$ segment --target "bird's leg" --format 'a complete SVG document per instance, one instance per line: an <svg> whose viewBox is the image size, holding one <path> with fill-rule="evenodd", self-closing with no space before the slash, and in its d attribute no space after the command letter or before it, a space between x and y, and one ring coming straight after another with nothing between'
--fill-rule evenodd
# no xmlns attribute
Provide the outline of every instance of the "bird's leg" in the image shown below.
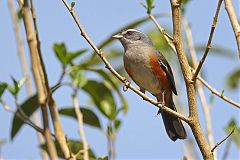
<svg viewBox="0 0 240 160"><path fill-rule="evenodd" d="M131 83L129 80L125 79L124 82L123 91L126 92L129 87Z"/></svg>
<svg viewBox="0 0 240 160"><path fill-rule="evenodd" d="M144 95L145 93L145 89L141 87L140 86L140 90Z"/></svg>
<svg viewBox="0 0 240 160"><path fill-rule="evenodd" d="M165 100L164 95L165 97L165 91L164 91L160 93L161 97L161 98L158 102L160 105L160 107L158 111L157 115L161 113L161 108L165 106Z"/></svg>

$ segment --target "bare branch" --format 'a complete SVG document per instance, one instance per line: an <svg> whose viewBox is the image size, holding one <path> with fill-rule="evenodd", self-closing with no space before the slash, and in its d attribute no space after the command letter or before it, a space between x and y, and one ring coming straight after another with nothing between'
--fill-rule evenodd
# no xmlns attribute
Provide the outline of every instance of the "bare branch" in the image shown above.
<svg viewBox="0 0 240 160"><path fill-rule="evenodd" d="M227 12L232 26L235 36L238 47L239 56L240 58L240 28L239 23L236 16L231 0L224 0L225 4L225 7Z"/></svg>
<svg viewBox="0 0 240 160"><path fill-rule="evenodd" d="M85 136L83 125L83 116L79 106L79 104L77 96L77 92L76 90L72 96L73 102L73 103L75 111L75 113L77 117L79 127L79 131L83 145L83 158L84 160L88 160L89 158L89 154L88 149L89 149L86 137Z"/></svg>
<svg viewBox="0 0 240 160"><path fill-rule="evenodd" d="M38 32L37 23L37 18L35 13L34 4L32 0L31 1L31 5L32 19L34 24L34 28L35 32L33 32L35 36L34 35L35 41L35 50L37 49L35 57L36 59L35 64L38 69L38 72L44 96L43 102L45 103L43 104L48 104L49 106L51 116L56 137L57 140L63 153L65 158L67 159L71 159L72 158L67 143L65 135L64 135L60 121L60 119L56 104L56 103L52 95L52 93L49 86L48 81L47 75L44 63L42 57L40 45L40 41Z"/></svg>
<svg viewBox="0 0 240 160"><path fill-rule="evenodd" d="M13 0L9 0L8 2L9 8L11 15L13 23L16 39L17 43L18 53L22 70L23 74L25 78L26 84L27 94L28 92L29 97L33 95L32 84L30 77L29 71L27 65L25 56L23 44L21 35L18 23L17 14L14 4ZM36 125L40 126L40 122L37 113L33 113L33 120ZM39 133L37 132L38 139L40 144L43 144L44 142L43 136ZM48 158L46 152L42 149L41 148L41 153L42 159L46 160Z"/></svg>
<svg viewBox="0 0 240 160"><path fill-rule="evenodd" d="M155 17L151 14L149 14L149 17L154 23L157 27L160 32L164 36L164 40L165 39L167 43L175 54L177 53L176 50L176 49L173 43L173 39L170 35L166 33L162 26L158 23Z"/></svg>
<svg viewBox="0 0 240 160"><path fill-rule="evenodd" d="M214 146L214 138L212 132L212 122L210 113L210 109L211 109L208 103L207 102L205 94L203 90L202 84L198 81L196 81L196 85L197 89L199 95L203 110L206 123L207 133L207 137L211 148L212 147ZM185 30L188 47L190 51L191 56L193 64L193 67L196 68L197 66L197 58L196 53L192 36L192 33L187 21L186 17L182 17L184 29ZM217 158L217 152L215 152L214 155L214 159L216 160Z"/></svg>
<svg viewBox="0 0 240 160"><path fill-rule="evenodd" d="M0 102L5 110L8 112L12 113L13 114L17 114L15 115L23 121L23 122L27 124L34 129L39 133L42 135L44 135L44 130L37 125L33 122L26 116L23 114L20 113L22 112L16 112L13 110L11 108L7 103L2 100L0 101L2 102Z"/></svg>
<svg viewBox="0 0 240 160"><path fill-rule="evenodd" d="M193 81L195 82L198 75L205 60L208 54L211 47L211 43L213 36L216 26L218 18L219 13L221 6L223 0L219 0L218 4L214 18L211 29L208 41L207 46L204 53L202 58L199 63L197 68L192 78L192 82Z"/></svg>
<svg viewBox="0 0 240 160"><path fill-rule="evenodd" d="M180 7L181 3L181 0L170 0L171 4L172 11L173 25L173 42L175 46L180 64L183 74L186 86L188 99L189 111L190 118L193 122L189 124L192 130L194 136L196 140L201 152L204 159L214 159L213 155L210 150L211 150L210 146L208 144L200 125L198 114L196 96L196 92L194 84L192 81L191 76L192 78L191 68L188 63L188 62L183 46L182 42L181 21L181 11Z"/></svg>
<svg viewBox="0 0 240 160"><path fill-rule="evenodd" d="M215 149L225 141L234 133L235 128L233 128L231 132L222 140L215 145L211 150L211 152L214 152Z"/></svg>
<svg viewBox="0 0 240 160"><path fill-rule="evenodd" d="M22 8L23 18L26 34L27 39L30 52L32 68L33 74L34 74L35 84L37 88L38 97L38 101L41 107L43 120L44 129L44 133L48 150L49 155L51 159L57 159L57 154L56 149L51 136L49 126L48 113L47 106L45 102L47 98L44 90L44 87L41 80L39 68L39 59L37 47L37 43L35 33L32 24L30 12L28 2L28 0L24 0L24 3Z"/></svg>
<svg viewBox="0 0 240 160"><path fill-rule="evenodd" d="M206 82L202 77L198 76L198 80L202 82L202 84L208 88L211 92L219 97L225 101L229 103L238 108L240 108L240 104L227 97L219 92Z"/></svg>
<svg viewBox="0 0 240 160"><path fill-rule="evenodd" d="M212 93L218 96L224 100L237 107L240 108L240 104L223 95L220 93L210 85L203 79L202 80L201 76L198 76L198 78ZM156 19L152 14L151 18L155 24L159 24L157 25L156 25L161 33L164 35L164 33L160 31L164 31L164 30L161 26L156 20ZM176 52L175 47L173 49L172 45L169 45L169 47L173 50L171 51ZM169 38L169 39L164 36L165 40L167 41L172 39L172 37ZM192 57L196 59L196 57L194 53L193 55L191 55ZM194 66L198 65L194 62L196 61L193 61ZM192 47L191 47L188 49L192 50ZM195 73L195 70L193 68L192 69ZM189 52L192 53L192 51ZM171 41L170 44L172 43Z"/></svg>
<svg viewBox="0 0 240 160"><path fill-rule="evenodd" d="M62 0L65 5L71 14L79 29L81 33L81 34L93 49L100 58L101 58L105 65L108 70L117 78L121 81L121 82L126 83L126 78L123 77L118 73L114 69L108 61L104 55L105 54L101 51L103 50L98 49L88 36L86 32L85 32L74 11L68 4L66 1L67 0ZM190 119L187 117L165 106L162 107L161 104L160 104L144 94L140 91L130 84L128 86L129 90L130 89L143 98L144 100L149 102L156 106L156 107L161 108L162 111L165 112L169 113L169 114L179 118L188 123L190 122Z"/></svg>

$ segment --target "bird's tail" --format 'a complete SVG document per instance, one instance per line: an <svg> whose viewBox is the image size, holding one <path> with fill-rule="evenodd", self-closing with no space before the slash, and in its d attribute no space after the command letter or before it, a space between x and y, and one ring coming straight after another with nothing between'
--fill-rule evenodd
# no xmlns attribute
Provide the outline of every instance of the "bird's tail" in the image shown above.
<svg viewBox="0 0 240 160"><path fill-rule="evenodd" d="M165 113L160 111L162 115L162 116L166 131L170 139L173 139L171 140L176 141L178 139L185 139L187 135L183 125L180 119L173 116L165 112ZM172 92L168 93L170 94L165 94L164 98L165 100L165 105L175 111L177 111L172 98ZM157 98L159 102L161 99ZM159 97L158 95L157 97Z"/></svg>

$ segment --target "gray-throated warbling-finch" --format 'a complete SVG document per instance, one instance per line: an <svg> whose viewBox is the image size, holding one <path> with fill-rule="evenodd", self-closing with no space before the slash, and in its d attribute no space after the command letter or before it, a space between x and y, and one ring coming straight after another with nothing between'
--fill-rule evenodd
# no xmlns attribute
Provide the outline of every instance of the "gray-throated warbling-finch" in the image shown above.
<svg viewBox="0 0 240 160"><path fill-rule="evenodd" d="M125 69L134 82L139 86L141 91L143 92L147 91L154 95L161 104L171 108L172 110L177 111L172 98L172 93L177 94L174 78L172 71L170 66L164 57L153 45L150 39L147 35L140 31L133 29L129 29L121 32L113 36L114 38L119 39L124 48L125 52L123 57L124 61L124 65ZM161 108L159 111L162 115L162 116L166 131L169 137L174 141L178 139L186 139L186 132L182 123L180 119L173 116L167 113L161 112Z"/></svg>

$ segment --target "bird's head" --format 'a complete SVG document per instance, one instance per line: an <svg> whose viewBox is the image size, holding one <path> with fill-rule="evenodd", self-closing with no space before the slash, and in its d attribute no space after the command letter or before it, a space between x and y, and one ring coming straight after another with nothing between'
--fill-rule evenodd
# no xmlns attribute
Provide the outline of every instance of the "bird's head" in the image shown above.
<svg viewBox="0 0 240 160"><path fill-rule="evenodd" d="M118 39L119 39L122 44L124 47L125 48L126 48L131 45L133 44L134 45L140 45L147 44L151 44L151 42L147 35L140 31L135 29L126 29L128 30L124 30L117 34L112 37Z"/></svg>

